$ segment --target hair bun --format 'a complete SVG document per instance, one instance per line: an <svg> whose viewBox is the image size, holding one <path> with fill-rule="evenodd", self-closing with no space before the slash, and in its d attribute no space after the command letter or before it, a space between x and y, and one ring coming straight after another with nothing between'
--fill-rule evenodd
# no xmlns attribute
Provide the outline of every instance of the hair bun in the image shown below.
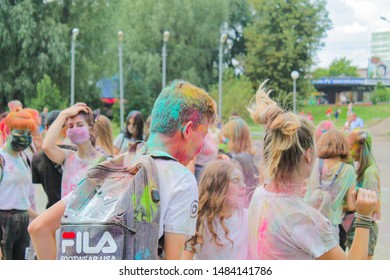
<svg viewBox="0 0 390 280"><path fill-rule="evenodd" d="M285 135L289 136L293 136L300 127L300 122L298 118L295 114L288 112L284 112L286 113L278 114L272 121L268 126L269 129L278 130L279 130Z"/></svg>

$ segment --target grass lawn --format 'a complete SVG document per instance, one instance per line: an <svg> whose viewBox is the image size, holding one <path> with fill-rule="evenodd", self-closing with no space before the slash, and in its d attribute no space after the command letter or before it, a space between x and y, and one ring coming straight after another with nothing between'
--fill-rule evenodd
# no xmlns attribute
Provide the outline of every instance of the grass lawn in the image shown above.
<svg viewBox="0 0 390 280"><path fill-rule="evenodd" d="M386 103L387 104L383 104L371 105L354 105L353 110L357 115L358 117L362 118L364 122L366 127L368 127L390 116L390 104ZM342 110L337 121L333 114L330 119L335 123L337 128L342 128L347 119L347 105L318 105L314 106L306 106L302 107L300 111L302 111L306 114L310 111L314 118L314 122L316 125L320 122L327 119L326 112L329 107L332 108L333 113L338 109Z"/></svg>

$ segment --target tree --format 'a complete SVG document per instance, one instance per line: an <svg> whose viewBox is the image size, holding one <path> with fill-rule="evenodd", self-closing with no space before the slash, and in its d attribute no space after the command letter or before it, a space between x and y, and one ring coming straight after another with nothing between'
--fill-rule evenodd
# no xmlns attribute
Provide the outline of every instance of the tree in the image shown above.
<svg viewBox="0 0 390 280"><path fill-rule="evenodd" d="M343 58L337 58L332 61L328 69L324 68L317 68L313 73L313 78L327 77L341 77L339 76L346 77L358 77L357 67L356 66L352 66L352 61L347 59L346 57L341 57Z"/></svg>
<svg viewBox="0 0 390 280"><path fill-rule="evenodd" d="M193 1L189 0L166 0L160 1L146 0L121 1L117 20L113 24L122 29L124 33L123 47L124 51L124 58L125 96L127 100L126 111L133 109L144 109L145 117L149 114L155 99L161 90L162 73L161 68L162 63L161 54L163 31L170 31L170 36L167 45L167 84L174 79L184 79L206 89L216 82L218 73L215 66L218 59L218 47L222 24L228 20L228 2L223 0L210 1L206 0Z"/></svg>
<svg viewBox="0 0 390 280"><path fill-rule="evenodd" d="M386 88L382 83L378 82L373 92L371 93L370 98L373 104L377 104L379 102L390 102L390 89Z"/></svg>
<svg viewBox="0 0 390 280"><path fill-rule="evenodd" d="M255 87L264 80L269 79L271 88L275 89L275 93L292 91L292 80L290 75L293 70L299 71L301 78L297 80L297 86L298 90L309 87L309 82L305 77L308 73L310 68L313 63L313 57L315 53L321 45L321 40L331 25L325 6L326 2L322 0L313 1L307 0L277 0L273 1L259 0L249 0L253 8L253 21L244 30L244 35L246 39L247 54L245 65L245 72L254 84Z"/></svg>
<svg viewBox="0 0 390 280"><path fill-rule="evenodd" d="M61 96L60 91L56 85L52 83L51 78L45 74L43 78L37 85L37 96L31 99L30 107L34 108L40 111L45 107L49 108L49 110L60 110L64 109L69 106L68 99L63 96Z"/></svg>
<svg viewBox="0 0 390 280"><path fill-rule="evenodd" d="M249 104L255 93L253 89L251 81L247 77L243 75L239 76L235 76L232 69L227 69L229 70L225 70L223 81L222 109L222 120L227 121L232 112L236 112L244 119L248 121L250 118L247 108ZM210 94L214 100L218 100L218 85L216 84L211 87Z"/></svg>
<svg viewBox="0 0 390 280"><path fill-rule="evenodd" d="M62 37L66 30L66 26L59 22L58 9L57 5L45 5L43 1L23 0L5 0L0 2L0 52L1 56L0 71L0 91L1 105L5 104L12 99L18 99L27 105L36 94L35 88L37 83L42 79L45 73L54 73L59 74L64 72L63 64L67 63L69 58L68 49Z"/></svg>

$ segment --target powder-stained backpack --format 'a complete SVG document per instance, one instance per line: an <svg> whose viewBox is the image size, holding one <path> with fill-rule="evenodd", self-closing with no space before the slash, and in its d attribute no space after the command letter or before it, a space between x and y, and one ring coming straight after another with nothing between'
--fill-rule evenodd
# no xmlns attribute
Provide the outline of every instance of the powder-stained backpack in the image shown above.
<svg viewBox="0 0 390 280"><path fill-rule="evenodd" d="M146 153L147 146L144 153L136 152L137 143L130 148L130 152L103 162L88 171L84 180L80 182L73 192L61 222L59 241L57 252L57 259L73 260L84 259L96 260L115 259L158 259L159 240L160 202L157 167L153 158L163 158L174 161L168 154L159 155Z"/></svg>
<svg viewBox="0 0 390 280"><path fill-rule="evenodd" d="M320 159L318 164L319 170L319 186L315 188L312 192L310 196L307 200L307 203L314 208L320 211L323 215L329 219L332 215L334 211L332 208L333 199L338 194L334 192L332 188L339 175L343 168L345 164L342 163L332 180L329 184L325 184L322 180L322 172L324 163L324 159Z"/></svg>

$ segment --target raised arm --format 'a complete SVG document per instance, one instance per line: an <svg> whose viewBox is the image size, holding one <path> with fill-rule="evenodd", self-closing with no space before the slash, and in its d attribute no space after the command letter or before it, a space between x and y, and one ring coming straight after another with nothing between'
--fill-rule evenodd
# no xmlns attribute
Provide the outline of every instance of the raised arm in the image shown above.
<svg viewBox="0 0 390 280"><path fill-rule="evenodd" d="M369 231L368 223L358 218L354 222L356 227L354 239L350 250L347 256L339 245L338 245L321 256L317 259L324 260L340 260L347 259L362 260L366 260L368 255ZM359 189L355 203L356 212L365 217L368 218L372 217L378 199L376 193L372 191L363 189ZM353 196L356 197L356 192L355 189L352 193Z"/></svg>
<svg viewBox="0 0 390 280"><path fill-rule="evenodd" d="M87 112L86 105L83 103L78 103L73 106L63 110L52 124L48 130L42 145L42 147L46 155L54 162L61 165L64 161L66 156L65 152L56 145L56 141L67 118L75 116L81 111Z"/></svg>

